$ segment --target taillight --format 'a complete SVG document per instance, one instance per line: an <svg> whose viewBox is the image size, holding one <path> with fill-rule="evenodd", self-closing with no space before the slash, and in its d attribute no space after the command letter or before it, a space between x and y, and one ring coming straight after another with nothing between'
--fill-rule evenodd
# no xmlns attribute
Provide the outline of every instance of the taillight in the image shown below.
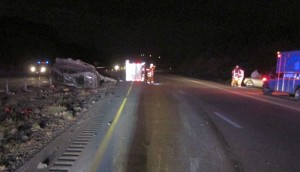
<svg viewBox="0 0 300 172"><path fill-rule="evenodd" d="M263 82L267 81L267 79L268 78L264 77L262 79Z"/></svg>

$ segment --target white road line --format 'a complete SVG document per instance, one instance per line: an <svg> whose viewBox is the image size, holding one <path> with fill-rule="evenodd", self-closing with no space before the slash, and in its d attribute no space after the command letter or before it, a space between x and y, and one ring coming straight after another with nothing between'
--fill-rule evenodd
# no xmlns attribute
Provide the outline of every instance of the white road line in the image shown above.
<svg viewBox="0 0 300 172"><path fill-rule="evenodd" d="M184 121L184 125L188 131L189 135L192 136L191 128L190 128L189 124L185 118L184 119L183 123Z"/></svg>
<svg viewBox="0 0 300 172"><path fill-rule="evenodd" d="M222 119L230 124L236 128L240 128L238 129L242 128L244 128L235 122L224 116L217 112L214 112L214 114Z"/></svg>
<svg viewBox="0 0 300 172"><path fill-rule="evenodd" d="M190 158L190 168L191 170L189 171L194 172L198 172L199 170L199 162L197 158Z"/></svg>
<svg viewBox="0 0 300 172"><path fill-rule="evenodd" d="M181 90L178 90L178 92L184 95L185 95L185 92Z"/></svg>
<svg viewBox="0 0 300 172"><path fill-rule="evenodd" d="M295 108L287 105L282 104L268 100L263 99L261 98L255 97L251 95L248 95L241 93L229 90L216 86L206 83L204 83L202 82L189 79L189 81L200 84L215 88L221 90L231 93L246 97L261 101L276 105L287 108L292 110L299 111L300 111L300 109L299 108Z"/></svg>
<svg viewBox="0 0 300 172"><path fill-rule="evenodd" d="M161 171L161 154L160 152L158 160L159 166L158 167L158 171Z"/></svg>

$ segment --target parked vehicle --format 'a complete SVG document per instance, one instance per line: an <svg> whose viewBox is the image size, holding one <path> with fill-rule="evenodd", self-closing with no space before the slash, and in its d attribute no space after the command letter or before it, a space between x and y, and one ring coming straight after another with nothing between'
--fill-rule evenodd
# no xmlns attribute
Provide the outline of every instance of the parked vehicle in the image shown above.
<svg viewBox="0 0 300 172"><path fill-rule="evenodd" d="M276 74L266 81L264 83L262 87L263 94L270 95L275 91L288 93L293 96L294 96L297 101L299 101L300 99L300 51L289 51L285 52L279 52L277 53L277 57Z"/></svg>
<svg viewBox="0 0 300 172"><path fill-rule="evenodd" d="M254 78L248 77L244 79L243 83L244 83L246 87L257 87L261 88L263 85L264 81L266 81L267 77L263 76L256 78Z"/></svg>

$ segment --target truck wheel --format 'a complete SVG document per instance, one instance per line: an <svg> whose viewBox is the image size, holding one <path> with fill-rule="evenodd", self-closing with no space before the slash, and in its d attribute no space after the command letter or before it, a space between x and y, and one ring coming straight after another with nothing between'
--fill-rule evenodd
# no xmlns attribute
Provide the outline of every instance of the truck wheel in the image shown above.
<svg viewBox="0 0 300 172"><path fill-rule="evenodd" d="M254 85L253 81L251 80L249 80L245 83L246 87L253 87Z"/></svg>
<svg viewBox="0 0 300 172"><path fill-rule="evenodd" d="M300 88L296 88L298 89L296 90L294 96L296 101L300 101Z"/></svg>
<svg viewBox="0 0 300 172"><path fill-rule="evenodd" d="M272 88L271 90L269 86L266 82L264 85L263 83L262 90L263 94L266 95L272 95L273 91Z"/></svg>

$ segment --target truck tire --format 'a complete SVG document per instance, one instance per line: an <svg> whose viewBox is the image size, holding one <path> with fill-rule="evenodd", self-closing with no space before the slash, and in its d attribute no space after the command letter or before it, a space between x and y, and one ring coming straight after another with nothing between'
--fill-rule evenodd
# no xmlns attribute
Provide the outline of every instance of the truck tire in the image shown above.
<svg viewBox="0 0 300 172"><path fill-rule="evenodd" d="M300 88L297 88L295 92L294 97L296 101L300 101Z"/></svg>
<svg viewBox="0 0 300 172"><path fill-rule="evenodd" d="M272 95L273 91L272 88L271 90L268 84L269 83L264 83L262 87L262 91L264 95Z"/></svg>
<svg viewBox="0 0 300 172"><path fill-rule="evenodd" d="M253 81L251 80L249 80L245 83L246 87L253 87L254 85Z"/></svg>

